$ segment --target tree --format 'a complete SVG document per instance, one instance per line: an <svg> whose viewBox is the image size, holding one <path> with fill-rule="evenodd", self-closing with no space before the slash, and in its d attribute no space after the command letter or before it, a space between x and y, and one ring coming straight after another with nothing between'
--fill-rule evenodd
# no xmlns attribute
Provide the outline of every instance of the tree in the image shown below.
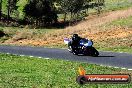
<svg viewBox="0 0 132 88"><path fill-rule="evenodd" d="M1 21L2 11L2 0L0 0L0 19Z"/></svg>
<svg viewBox="0 0 132 88"><path fill-rule="evenodd" d="M66 20L66 16L69 12L71 14L71 18L72 20L73 16L81 10L84 2L84 0L59 0L56 2L59 3L60 7L61 6L60 10L61 8L62 13L64 13L64 22Z"/></svg>
<svg viewBox="0 0 132 88"><path fill-rule="evenodd" d="M30 18L34 17L32 18L36 19L36 24L39 25L40 21L45 23L46 24L50 24L54 21L55 23L57 20L57 15L54 10L52 4L53 6L52 1L48 0L31 0L28 2L30 3L26 5L24 11L26 15L26 17Z"/></svg>
<svg viewBox="0 0 132 88"><path fill-rule="evenodd" d="M12 12L18 8L16 6L17 0L7 0L7 18L8 24L11 16L11 13L14 13Z"/></svg>
<svg viewBox="0 0 132 88"><path fill-rule="evenodd" d="M10 12L10 0L8 0L7 11L7 18L9 24Z"/></svg>
<svg viewBox="0 0 132 88"><path fill-rule="evenodd" d="M95 4L95 6L97 10L97 11L98 16L101 12L102 8L104 5L104 0L97 0Z"/></svg>

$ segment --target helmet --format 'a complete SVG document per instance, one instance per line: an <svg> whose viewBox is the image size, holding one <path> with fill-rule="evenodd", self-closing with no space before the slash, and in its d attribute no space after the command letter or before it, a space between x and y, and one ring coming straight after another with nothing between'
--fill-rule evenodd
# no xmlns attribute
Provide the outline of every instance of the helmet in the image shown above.
<svg viewBox="0 0 132 88"><path fill-rule="evenodd" d="M79 37L78 34L73 34L72 40L76 41L78 38Z"/></svg>
<svg viewBox="0 0 132 88"><path fill-rule="evenodd" d="M78 37L78 34L73 34L73 37Z"/></svg>

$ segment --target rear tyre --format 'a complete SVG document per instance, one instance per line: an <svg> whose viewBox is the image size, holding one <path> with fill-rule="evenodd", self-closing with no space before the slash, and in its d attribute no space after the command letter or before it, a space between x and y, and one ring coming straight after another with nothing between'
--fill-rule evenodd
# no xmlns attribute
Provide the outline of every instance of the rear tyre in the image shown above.
<svg viewBox="0 0 132 88"><path fill-rule="evenodd" d="M72 52L74 56L75 55L78 55L78 52L76 50Z"/></svg>
<svg viewBox="0 0 132 88"><path fill-rule="evenodd" d="M71 54L73 52L72 45L71 47L71 42L69 42L68 45L68 50Z"/></svg>
<svg viewBox="0 0 132 88"><path fill-rule="evenodd" d="M73 51L71 46L68 46L68 50L71 54Z"/></svg>

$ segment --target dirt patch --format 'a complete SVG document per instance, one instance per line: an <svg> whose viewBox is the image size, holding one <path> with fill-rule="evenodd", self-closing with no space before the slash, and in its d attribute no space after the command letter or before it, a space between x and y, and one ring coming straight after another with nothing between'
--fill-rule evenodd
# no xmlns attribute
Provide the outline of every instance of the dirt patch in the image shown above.
<svg viewBox="0 0 132 88"><path fill-rule="evenodd" d="M92 39L96 40L101 39L101 40L104 39L117 38L122 38L126 37L130 35L132 35L132 28L128 29L124 28L117 28L109 30L106 31L98 32L94 34L92 34L90 35Z"/></svg>

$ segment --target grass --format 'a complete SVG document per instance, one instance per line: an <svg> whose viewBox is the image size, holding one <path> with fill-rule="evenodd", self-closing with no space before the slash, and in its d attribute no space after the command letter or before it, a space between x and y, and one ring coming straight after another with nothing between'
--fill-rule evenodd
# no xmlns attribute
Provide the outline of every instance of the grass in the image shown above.
<svg viewBox="0 0 132 88"><path fill-rule="evenodd" d="M6 37L8 36L5 36L1 38L0 38L3 43L5 39L6 40L11 39L11 38L15 41L23 39L30 39L41 38L42 35L46 34L55 30L60 30L58 29L30 29L25 27L25 28L11 27L0 27L0 30L5 31L3 32L10 36Z"/></svg>
<svg viewBox="0 0 132 88"><path fill-rule="evenodd" d="M48 60L44 59L32 58L24 56L25 57L19 57L21 56L2 54L0 52L0 87L3 88L68 88L91 88L128 88L132 87L132 83L128 84L87 84L83 86L81 86L76 83L76 78L78 75L78 68L79 66L83 66L86 71L87 74L105 74L130 73L130 74L132 73L131 71L123 70L115 68L103 67L98 65L85 63L69 61L67 61L56 59L51 60L51 59Z"/></svg>
<svg viewBox="0 0 132 88"><path fill-rule="evenodd" d="M131 53L132 55L132 47L131 49L132 45L131 46L132 43L131 42L132 40L130 35L128 38L121 38L109 39L102 41L104 42L100 41L97 43L96 42L94 46L99 50L104 51L120 52ZM125 39L127 40L122 40Z"/></svg>
<svg viewBox="0 0 132 88"><path fill-rule="evenodd" d="M132 7L132 1L130 0L105 0L105 9L104 7L105 11L113 11L117 10L126 9L130 7Z"/></svg>
<svg viewBox="0 0 132 88"><path fill-rule="evenodd" d="M102 25L100 26L108 29L115 27L123 27L132 28L132 16L130 16L126 18L121 18L117 20L115 20L109 23L103 24L105 25Z"/></svg>
<svg viewBox="0 0 132 88"><path fill-rule="evenodd" d="M104 47L96 47L97 49L103 51L107 51L118 52L131 53L132 55L132 49L129 48L131 47L120 46L116 46L118 47L106 47L108 48Z"/></svg>

